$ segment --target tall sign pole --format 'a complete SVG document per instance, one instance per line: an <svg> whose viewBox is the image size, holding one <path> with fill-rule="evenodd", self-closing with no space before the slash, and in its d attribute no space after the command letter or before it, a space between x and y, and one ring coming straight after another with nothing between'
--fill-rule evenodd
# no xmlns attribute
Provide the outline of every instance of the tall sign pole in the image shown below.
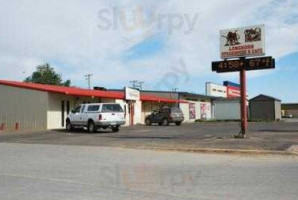
<svg viewBox="0 0 298 200"><path fill-rule="evenodd" d="M247 110L246 87L246 70L244 69L240 71L240 75L241 93L241 135L246 135L247 131L248 123L247 116Z"/></svg>
<svg viewBox="0 0 298 200"><path fill-rule="evenodd" d="M217 73L234 72L239 72L240 76L241 92L241 110L241 129L240 134L234 137L241 138L245 138L248 131L248 114L247 110L246 79L246 71L250 70L254 70L269 69L275 68L275 60L271 57L258 57L265 55L265 29L264 25L255 25L257 26L252 26L233 29L229 29L220 31L220 55L223 61L212 62L212 71L216 71Z"/></svg>

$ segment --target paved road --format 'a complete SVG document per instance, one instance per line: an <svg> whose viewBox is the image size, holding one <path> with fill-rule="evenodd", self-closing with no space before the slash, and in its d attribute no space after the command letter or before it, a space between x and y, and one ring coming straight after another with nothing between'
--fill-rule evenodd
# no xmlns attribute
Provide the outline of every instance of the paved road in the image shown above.
<svg viewBox="0 0 298 200"><path fill-rule="evenodd" d="M123 128L119 133L113 133L105 131L101 131L96 134L89 134L85 131L80 130L69 133L64 131L36 131L32 133L20 134L15 134L10 132L6 134L0 134L0 142L11 143L49 144L72 145L95 146L108 146L136 148L154 148L158 147L165 148L211 148L265 150L285 150L294 145L298 145L298 123L250 123L249 128L250 128L249 139L241 140L233 138L233 135L238 133L239 129L239 123L195 123L193 124L186 124L180 127L174 126L165 127L155 126L140 126Z"/></svg>
<svg viewBox="0 0 298 200"><path fill-rule="evenodd" d="M217 199L242 200L254 199L271 200L277 199L290 200L296 200L298 195L298 158L291 157L269 156L259 156L251 157L201 154L120 149L115 148L75 146L0 143L0 200L59 200L63 199L78 200L89 200L93 199L108 200L135 200L163 200L200 199L213 200Z"/></svg>

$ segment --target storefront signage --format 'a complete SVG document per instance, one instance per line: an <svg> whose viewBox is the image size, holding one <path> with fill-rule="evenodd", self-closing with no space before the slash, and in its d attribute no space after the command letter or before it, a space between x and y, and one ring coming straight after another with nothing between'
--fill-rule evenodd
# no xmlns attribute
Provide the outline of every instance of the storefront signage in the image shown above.
<svg viewBox="0 0 298 200"><path fill-rule="evenodd" d="M265 25L257 25L255 26L243 27L239 28L222 30L220 32L220 57L223 59L240 57L261 56L265 55Z"/></svg>
<svg viewBox="0 0 298 200"><path fill-rule="evenodd" d="M128 87L125 87L125 96L126 100L128 100L139 101L140 99L140 92L139 90Z"/></svg>

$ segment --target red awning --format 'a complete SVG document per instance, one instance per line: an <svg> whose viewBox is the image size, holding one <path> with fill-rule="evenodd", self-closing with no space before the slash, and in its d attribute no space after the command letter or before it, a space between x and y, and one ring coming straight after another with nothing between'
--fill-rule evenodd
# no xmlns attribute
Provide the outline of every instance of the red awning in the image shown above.
<svg viewBox="0 0 298 200"><path fill-rule="evenodd" d="M73 87L67 87L51 85L40 84L32 83L19 82L15 81L0 80L0 84L15 87L29 89L47 92L55 93L73 96L95 97L101 98L118 99L125 99L125 95L124 91L107 91L95 90L85 89ZM188 103L185 101L178 100L172 99L159 97L151 95L141 95L141 101L152 101L156 102L177 103Z"/></svg>

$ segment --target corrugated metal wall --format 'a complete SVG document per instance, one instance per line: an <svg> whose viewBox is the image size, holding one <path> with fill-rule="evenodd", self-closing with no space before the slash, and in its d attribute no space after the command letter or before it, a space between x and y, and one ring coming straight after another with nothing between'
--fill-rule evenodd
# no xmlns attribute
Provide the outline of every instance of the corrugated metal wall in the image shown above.
<svg viewBox="0 0 298 200"><path fill-rule="evenodd" d="M271 100L272 101L250 101L249 106L250 104L250 115L252 120L275 120L275 101Z"/></svg>
<svg viewBox="0 0 298 200"><path fill-rule="evenodd" d="M45 92L32 90L13 87L10 86L0 85L0 123L5 123L6 129L14 129L16 124L19 123L21 129L46 129L47 125L46 112L47 114L47 98L48 94Z"/></svg>
<svg viewBox="0 0 298 200"><path fill-rule="evenodd" d="M240 101L214 101L214 116L216 120L238 120L241 118L240 105Z"/></svg>
<svg viewBox="0 0 298 200"><path fill-rule="evenodd" d="M279 101L275 101L275 120L280 120L281 118L281 102Z"/></svg>

